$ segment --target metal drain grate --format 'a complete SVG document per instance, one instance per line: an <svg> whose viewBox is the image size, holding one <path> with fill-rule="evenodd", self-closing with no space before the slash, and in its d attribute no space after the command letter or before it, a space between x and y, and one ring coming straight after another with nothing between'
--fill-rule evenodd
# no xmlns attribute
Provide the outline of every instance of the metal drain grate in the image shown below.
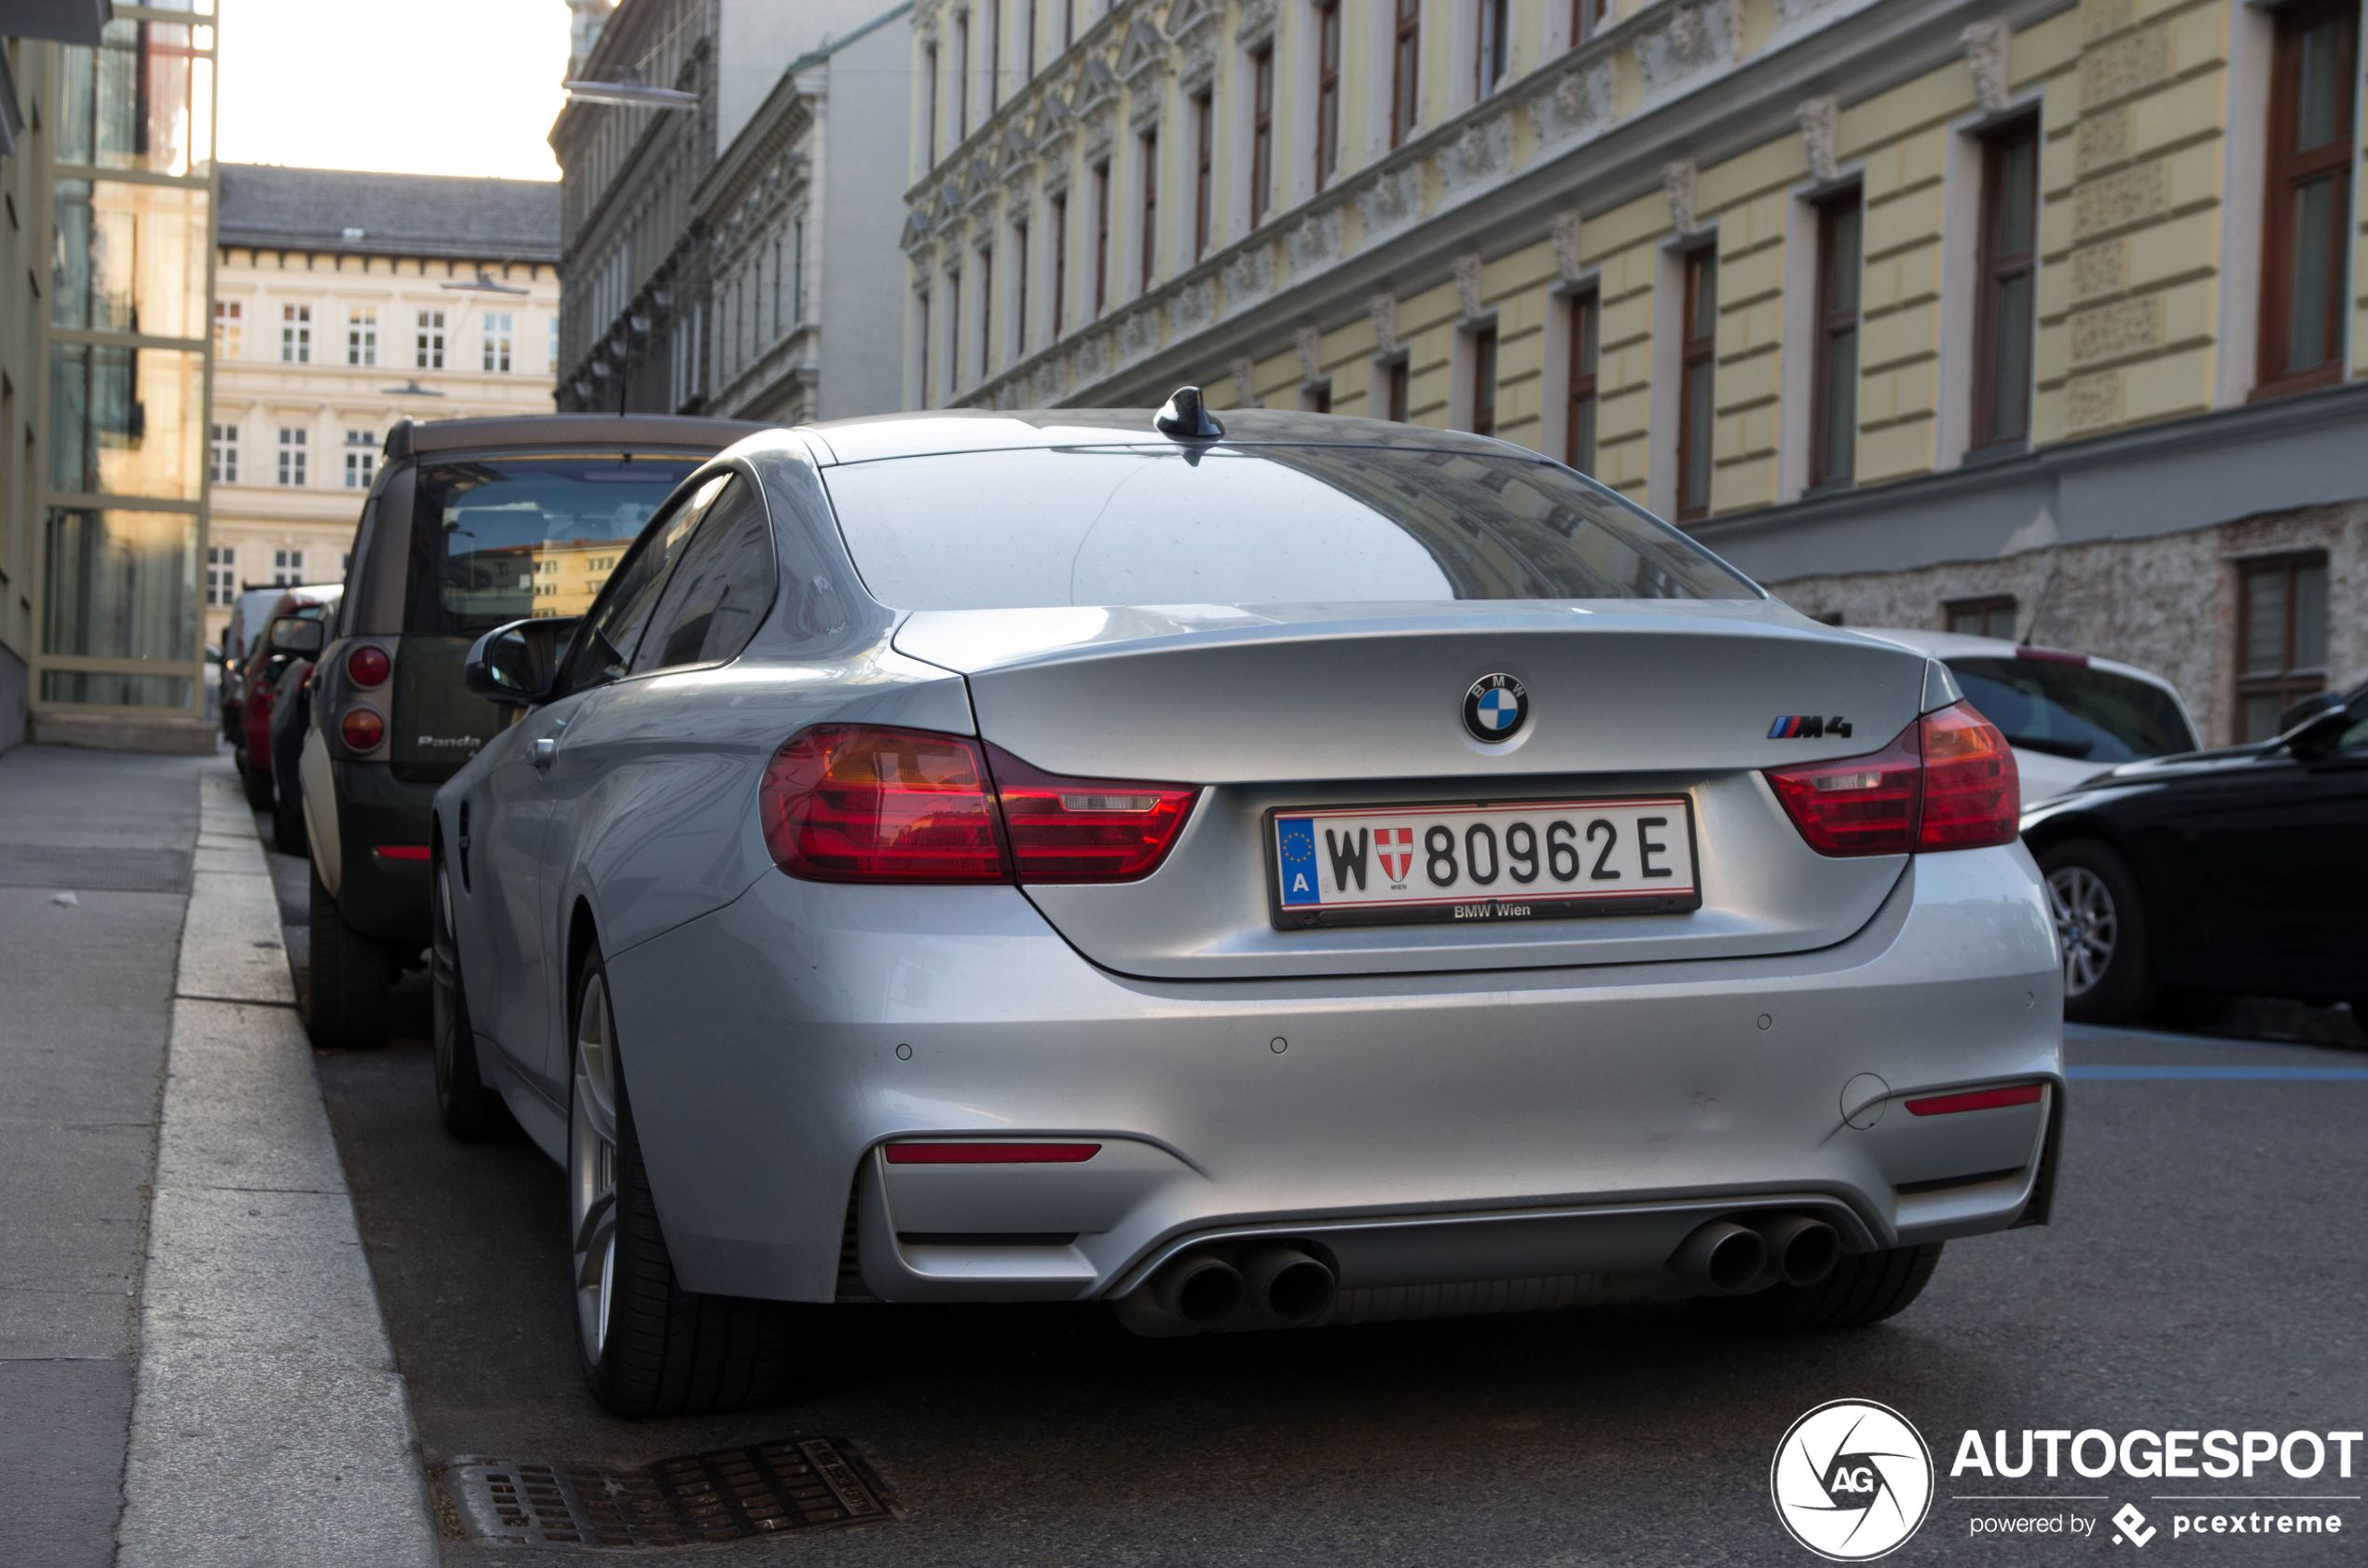
<svg viewBox="0 0 2368 1568"><path fill-rule="evenodd" d="M517 1545L582 1547L673 1547L739 1540L818 1527L888 1519L881 1492L832 1438L792 1438L663 1460L644 1468L621 1470L582 1464L465 1456L446 1470L444 1482L468 1525L481 1538Z"/></svg>

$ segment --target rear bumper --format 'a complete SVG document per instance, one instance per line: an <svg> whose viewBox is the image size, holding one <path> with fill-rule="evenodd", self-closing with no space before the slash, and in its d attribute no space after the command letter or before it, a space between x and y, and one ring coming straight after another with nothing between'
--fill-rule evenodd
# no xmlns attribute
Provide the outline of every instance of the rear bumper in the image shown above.
<svg viewBox="0 0 2368 1568"><path fill-rule="evenodd" d="M424 946L430 938L429 864L425 860L392 860L375 853L380 846L427 846L436 785L399 781L386 763L335 761L333 766L341 872L335 901L347 922L365 936L391 944Z"/></svg>
<svg viewBox="0 0 2368 1568"><path fill-rule="evenodd" d="M842 1247L853 1221L861 1291L892 1300L1073 1300L1124 1293L1180 1247L1220 1237L1289 1236L1331 1253L1346 1292L1510 1281L1591 1281L1654 1274L1703 1218L1773 1208L1824 1214L1858 1251L2006 1229L2032 1206L2049 1121L2062 1103L2058 982L2052 934L2030 857L2011 847L1921 857L1866 928L1817 954L1694 963L1324 980L1191 983L1124 980L1084 963L1012 889L825 887L768 876L732 905L609 959L635 1117L676 1264L694 1288L816 1301L842 1293ZM883 1141L930 1134L1094 1139L1103 1149L1081 1164L983 1166L888 1165ZM1910 1115L1906 1098L1952 1089L2035 1081L2039 1103L1934 1117Z"/></svg>

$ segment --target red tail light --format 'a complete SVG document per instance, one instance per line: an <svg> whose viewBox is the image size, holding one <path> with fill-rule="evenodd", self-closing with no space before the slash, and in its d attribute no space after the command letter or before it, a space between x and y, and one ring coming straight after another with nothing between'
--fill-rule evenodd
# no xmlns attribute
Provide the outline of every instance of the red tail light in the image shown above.
<svg viewBox="0 0 2368 1568"><path fill-rule="evenodd" d="M824 882L1108 882L1139 879L1156 869L1171 847L1198 793L1192 786L1053 777L996 748L951 735L854 725L820 725L800 733L783 746L768 767L759 793L763 829L778 865L793 875Z"/></svg>
<svg viewBox="0 0 2368 1568"><path fill-rule="evenodd" d="M1767 771L1767 776L1784 807L1810 846L1822 854L1838 857L1975 847L2011 843L2018 833L2019 782L2010 748L2001 733L1964 703L1922 716L1879 753Z"/></svg>
<svg viewBox="0 0 2368 1568"><path fill-rule="evenodd" d="M391 662L382 649L366 644L355 647L346 660L347 675L356 684L365 688L378 686L387 679L391 671Z"/></svg>
<svg viewBox="0 0 2368 1568"><path fill-rule="evenodd" d="M367 708L356 708L344 714L340 725L340 732L346 743L355 750L367 751L379 746L384 736L384 722L377 712Z"/></svg>
<svg viewBox="0 0 2368 1568"><path fill-rule="evenodd" d="M1175 841L1197 794L1197 788L1169 784L1061 777L1041 772L991 744L986 750L1020 882L1107 882L1136 880L1155 871Z"/></svg>
<svg viewBox="0 0 2368 1568"><path fill-rule="evenodd" d="M804 879L836 882L984 883L1012 880L988 791L985 767L976 744L961 737L918 731L823 724L802 732L782 746L765 771L760 792L761 820L768 846L780 869Z"/></svg>

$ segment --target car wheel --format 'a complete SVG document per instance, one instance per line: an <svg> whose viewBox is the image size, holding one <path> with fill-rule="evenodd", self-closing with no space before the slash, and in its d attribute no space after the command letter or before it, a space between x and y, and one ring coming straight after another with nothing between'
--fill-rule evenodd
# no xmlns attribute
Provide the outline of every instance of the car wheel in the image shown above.
<svg viewBox="0 0 2368 1568"><path fill-rule="evenodd" d="M241 753L239 766L244 792L251 808L256 811L270 811L274 805L271 776L268 771L255 766Z"/></svg>
<svg viewBox="0 0 2368 1568"><path fill-rule="evenodd" d="M796 1309L789 1304L699 1294L683 1289L671 1266L648 1175L638 1144L603 966L596 952L586 959L574 1011L569 1145L570 1233L581 1362L595 1398L613 1413L635 1417L704 1413L776 1403L790 1388Z"/></svg>
<svg viewBox="0 0 2368 1568"><path fill-rule="evenodd" d="M274 847L278 853L288 855L304 855L309 853L309 844L300 804L275 796L272 807L272 817Z"/></svg>
<svg viewBox="0 0 2368 1568"><path fill-rule="evenodd" d="M2077 1022L2117 1023L2138 1016L2151 1004L2155 990L2148 951L2145 917L2135 877L2123 857L2109 846L2094 840L2075 840L2049 849L2041 860L2063 962L2065 1016Z"/></svg>
<svg viewBox="0 0 2368 1568"><path fill-rule="evenodd" d="M482 1080L457 951L447 868L440 861L436 868L432 951L432 973L435 1083L439 1118L447 1132L462 1141L484 1141L505 1134L514 1124L503 1097Z"/></svg>
<svg viewBox="0 0 2368 1568"><path fill-rule="evenodd" d="M305 1020L311 1043L318 1049L373 1050L386 1044L386 1017L390 973L387 949L350 927L314 868L310 875L309 907L310 962Z"/></svg>
<svg viewBox="0 0 2368 1568"><path fill-rule="evenodd" d="M1866 1326L1900 1313L1920 1296L1940 1260L1944 1244L1934 1244L1843 1256L1827 1276L1812 1286L1796 1286L1782 1284L1744 1296L1703 1298L1698 1304L1712 1314L1737 1327L1777 1331L1845 1329Z"/></svg>

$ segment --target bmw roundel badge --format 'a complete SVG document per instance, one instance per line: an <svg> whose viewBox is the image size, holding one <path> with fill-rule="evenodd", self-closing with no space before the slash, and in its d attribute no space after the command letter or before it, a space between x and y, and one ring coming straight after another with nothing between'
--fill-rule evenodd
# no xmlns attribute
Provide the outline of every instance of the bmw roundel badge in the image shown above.
<svg viewBox="0 0 2368 1568"><path fill-rule="evenodd" d="M1464 723L1474 737L1485 743L1500 743L1514 737L1526 721L1529 703L1524 686L1509 674L1496 673L1481 677L1470 686L1463 702Z"/></svg>

